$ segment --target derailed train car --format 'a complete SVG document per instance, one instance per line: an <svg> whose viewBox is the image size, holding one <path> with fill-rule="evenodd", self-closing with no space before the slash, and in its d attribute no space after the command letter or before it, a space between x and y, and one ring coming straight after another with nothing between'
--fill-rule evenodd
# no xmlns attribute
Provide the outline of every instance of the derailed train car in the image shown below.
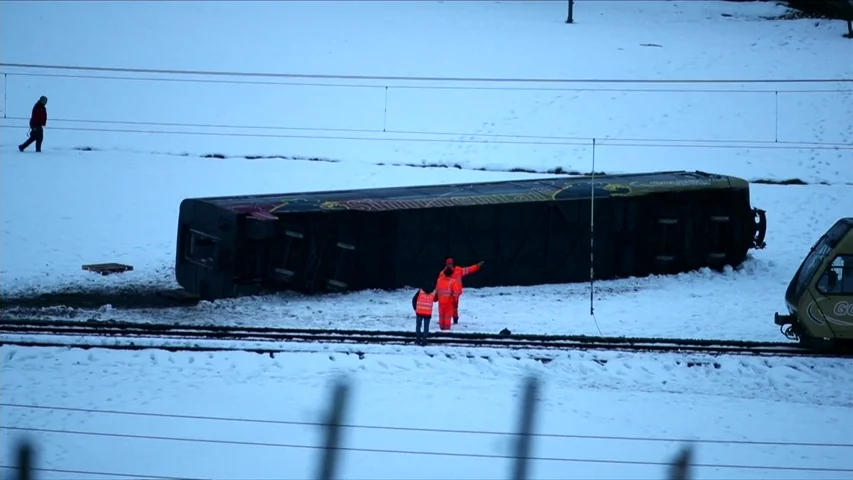
<svg viewBox="0 0 853 480"><path fill-rule="evenodd" d="M448 255L461 264L486 260L486 267L466 280L467 287L551 284L589 281L592 251L596 280L656 274L672 274L705 267L715 268L743 263L750 248L763 248L766 225L764 211L751 208L748 182L739 178L702 172L677 171L615 176L567 177L483 183L188 199L180 204L175 273L179 284L191 293L211 299L287 290L314 293L375 289L391 289L419 285L435 278ZM594 214L594 235L589 228Z"/></svg>

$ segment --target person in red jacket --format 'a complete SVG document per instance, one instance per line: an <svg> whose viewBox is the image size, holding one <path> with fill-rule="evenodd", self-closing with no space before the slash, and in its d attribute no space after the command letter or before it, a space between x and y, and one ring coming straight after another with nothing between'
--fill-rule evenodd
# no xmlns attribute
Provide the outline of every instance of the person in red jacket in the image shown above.
<svg viewBox="0 0 853 480"><path fill-rule="evenodd" d="M36 147L36 152L41 152L41 149L44 136L44 128L47 122L47 112L46 107L48 100L46 96L41 96L33 107L29 124L30 131L28 140L24 143L18 146L19 151L23 152L31 144L35 141Z"/></svg>
<svg viewBox="0 0 853 480"><path fill-rule="evenodd" d="M459 297L462 293L462 278L470 274L478 271L485 262L481 261L477 264L465 267L456 266L454 262L453 258L447 258L445 264L445 269L449 268L452 272L452 277L459 283L459 294L454 298L453 305L453 323L458 324L459 317L458 308ZM439 277L440 278L442 274L440 272Z"/></svg>
<svg viewBox="0 0 853 480"><path fill-rule="evenodd" d="M461 283L453 277L453 268L447 267L441 273L436 283L435 293L438 301L439 319L439 330L446 331L451 329L451 320L456 302L461 291Z"/></svg>

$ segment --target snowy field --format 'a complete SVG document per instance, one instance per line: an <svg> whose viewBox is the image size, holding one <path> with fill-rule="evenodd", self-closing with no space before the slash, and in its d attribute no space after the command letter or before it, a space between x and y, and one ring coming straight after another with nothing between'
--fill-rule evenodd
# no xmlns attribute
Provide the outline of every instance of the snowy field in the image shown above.
<svg viewBox="0 0 853 480"><path fill-rule="evenodd" d="M596 283L596 320L603 334L783 340L771 318L782 309L785 286L814 240L853 205L853 88L850 83L602 83L601 79L738 80L853 79L853 47L841 22L768 19L786 12L771 2L577 1L574 26L564 24L566 2L13 2L0 2L3 105L0 127L0 294L5 298L59 291L176 288L172 271L179 201L190 197L505 180L593 170L610 173L686 169L741 176L751 181L800 179L806 186L752 185L752 204L768 211L768 245L736 270ZM25 434L38 440L39 480L119 478L312 479L322 432L308 423L322 421L332 379L343 372L355 381L344 437L346 447L340 479L507 479L521 378L531 371L544 381L534 447L533 479L661 479L681 444L694 442L695 479L835 480L852 478L853 380L848 361L832 360L573 352L540 364L532 352L422 347L364 346L358 356L342 346L302 345L274 358L249 353L181 353L0 347L0 477L9 473L13 440ZM320 301L291 294L204 303L194 308L155 311L44 309L40 317L339 328L412 329L409 290L331 296ZM586 284L520 288L465 289L459 330L597 334ZM32 104L41 94L50 97L44 153L18 153ZM129 262L136 270L114 278L84 275L82 263ZM10 64L197 71L193 75L16 67ZM453 80L286 77L293 74L382 77L457 77ZM572 82L490 82L483 79L584 79Z"/></svg>
<svg viewBox="0 0 853 480"><path fill-rule="evenodd" d="M12 439L25 432L40 441L41 468L127 475L219 479L282 479L313 478L322 431L306 422L322 422L329 403L330 382L342 373L353 379L352 403L345 411L345 424L361 426L343 430L344 451L339 479L508 479L513 438L504 433L516 430L522 376L532 372L543 379L535 431L532 456L552 459L533 461L531 479L665 479L666 466L684 443L693 442L696 452L694 479L847 479L852 475L850 431L853 426L853 380L845 362L826 360L765 360L754 358L713 358L664 355L568 354L544 365L531 360L432 357L421 352L398 355L290 354L274 358L246 353L198 354L154 351L135 353L2 347L2 398L0 443L10 446ZM41 480L88 480L100 477L89 474L41 472ZM1 464L10 465L8 446ZM795 446L791 442L818 444Z"/></svg>
<svg viewBox="0 0 853 480"><path fill-rule="evenodd" d="M45 205L45 198L27 194L41 189L42 177L31 174L36 164L10 161L2 178L2 194L19 200L0 202L5 229L3 254L4 288L17 291L50 287L125 285L172 286L176 215L176 207L184 197L242 193L250 183L259 191L294 190L311 183L332 188L514 178L519 174L439 170L306 162L295 165L289 162L187 159L172 161L136 154L123 154L120 163L104 152L73 154L44 153L38 164L59 178L72 178L81 170L89 172L92 183L105 182L96 195L119 200L120 211L90 195L91 183L60 182L51 187L58 204ZM848 215L853 198L852 187L825 185L787 186L753 185L754 204L769 211L768 249L756 253L742 268L722 275L710 272L596 283L595 310L599 327L605 335L653 336L783 340L772 320L773 312L783 309L783 291L810 245L838 218ZM107 308L96 311L49 308L39 313L45 317L113 319L140 321L290 326L313 328L411 329L411 299L414 289L388 293L366 292L329 296L321 300L290 293L266 297L206 302L194 308L119 311ZM462 321L457 330L497 332L505 327L520 333L598 334L589 313L589 285L574 285L466 289L461 306ZM103 278L80 271L80 264L113 261L133 264L136 270L117 278ZM204 171L210 182L188 183L169 180L184 174L188 166ZM33 211L44 211L53 220L46 223L32 222ZM667 309L656 309L653 305L668 305ZM110 178L122 178L120 182L110 183ZM135 193L124 201L126 191ZM20 256L13 252L34 252Z"/></svg>
<svg viewBox="0 0 853 480"><path fill-rule="evenodd" d="M172 270L178 205L186 197L486 181L544 176L546 171L591 172L595 138L595 170L611 173L672 169L703 170L758 180L804 180L807 186L752 185L753 205L769 211L768 249L758 252L738 271L720 275L709 273L597 283L597 321L604 335L647 335L780 340L771 315L783 308L784 287L813 241L853 204L853 90L847 83L570 83L267 77L244 75L253 72L400 77L630 79L850 79L853 67L841 23L771 20L786 10L770 3L688 2L584 2L577 6L575 26L564 25L562 2L329 3L325 2L95 3L4 2L0 23L5 63L236 72L235 76L100 72L4 66L4 133L0 139L0 211L2 238L0 294L7 297L59 291L126 287L175 288ZM93 311L43 310L39 316L388 329L411 328L410 291L335 296L319 301L289 294L205 303L196 308L159 311ZM467 289L462 304L462 330L596 334L585 284L542 287ZM34 99L49 95L45 151L39 155L16 152ZM113 279L88 276L79 265L109 261L133 264L136 270ZM38 18L47 34L25 43L27 18ZM232 37L247 39L235 48ZM192 26L177 19L193 16Z"/></svg>

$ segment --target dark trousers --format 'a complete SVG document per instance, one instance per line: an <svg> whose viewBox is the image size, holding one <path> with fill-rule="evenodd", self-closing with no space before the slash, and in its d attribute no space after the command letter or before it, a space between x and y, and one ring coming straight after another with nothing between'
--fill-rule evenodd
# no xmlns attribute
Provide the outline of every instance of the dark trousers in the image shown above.
<svg viewBox="0 0 853 480"><path fill-rule="evenodd" d="M23 151L28 148L34 141L36 145L36 152L40 152L41 150L44 134L43 127L36 127L31 129L28 140L24 143L19 146L19 150Z"/></svg>
<svg viewBox="0 0 853 480"><path fill-rule="evenodd" d="M426 343L426 339L429 335L429 325L431 320L431 316L416 315L416 339L419 343L424 344Z"/></svg>

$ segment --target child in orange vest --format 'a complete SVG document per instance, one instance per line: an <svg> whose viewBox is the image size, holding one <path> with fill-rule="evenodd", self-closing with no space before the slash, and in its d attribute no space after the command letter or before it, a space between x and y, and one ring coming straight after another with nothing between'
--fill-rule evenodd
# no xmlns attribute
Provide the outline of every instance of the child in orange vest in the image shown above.
<svg viewBox="0 0 853 480"><path fill-rule="evenodd" d="M426 340L429 334L429 325L433 310L433 303L438 301L433 285L428 284L423 288L418 290L412 299L412 305L416 315L416 342L421 345L426 345Z"/></svg>

